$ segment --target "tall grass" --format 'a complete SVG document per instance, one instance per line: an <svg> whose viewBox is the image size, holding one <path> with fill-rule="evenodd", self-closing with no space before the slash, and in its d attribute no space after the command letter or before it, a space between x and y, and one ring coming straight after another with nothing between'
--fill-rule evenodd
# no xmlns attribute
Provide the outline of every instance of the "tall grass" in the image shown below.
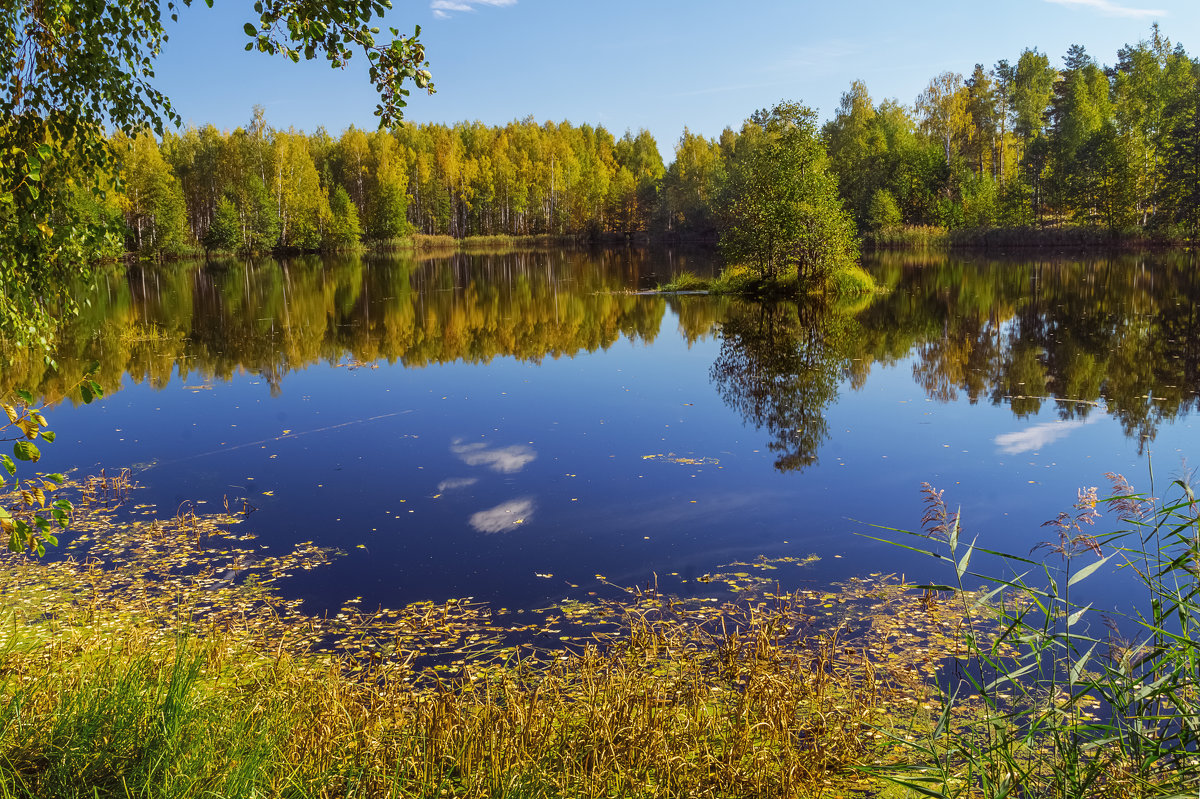
<svg viewBox="0 0 1200 799"><path fill-rule="evenodd" d="M1135 493L1122 476L1112 475L1113 495L1101 500L1094 488L1081 491L1073 508L1046 523L1054 536L1037 549L1048 556L1043 560L987 549L965 540L958 516L948 511L940 493L927 486L924 530L907 533L941 543L937 548L897 543L938 557L954 572L954 584L931 587L950 591L966 617L965 653L958 661L961 682L941 686L941 708L930 735L911 744L905 756L877 773L925 797L989 797L1196 796L1200 788L1200 506L1191 487L1181 479L1171 483L1166 501ZM1086 580L1134 579L1145 593L1137 612L1123 615L1077 598ZM1021 571L1016 577L987 576L971 569L974 555L995 557ZM993 611L964 589L967 579L985 579L987 596L1001 600ZM1093 531L1104 510L1116 521L1116 528L1099 534ZM986 628L996 633L986 639L979 633Z"/></svg>
<svg viewBox="0 0 1200 799"><path fill-rule="evenodd" d="M376 250L412 250L421 252L491 250L575 244L580 240L578 236L545 234L513 236L505 234L469 236L460 238L447 235L413 234L407 236L391 239L367 241L368 248Z"/></svg>
<svg viewBox="0 0 1200 799"><path fill-rule="evenodd" d="M379 665L351 675L344 660L268 647L250 631L225 626L200 637L171 634L121 612L56 613L52 622L34 624L7 615L8 636L0 653L0 796L246 796L683 797L708 796L769 797L816 796L861 785L851 766L879 746L872 725L883 726L904 684L877 672L865 652L833 630L807 638L808 603L782 598L768 606L713 613L707 620L676 615L668 598L643 593L625 617L626 630L603 646L591 644L548 660L424 681Z"/></svg>
<svg viewBox="0 0 1200 799"><path fill-rule="evenodd" d="M1189 240L1186 231L1167 229L1155 231L1133 228L1114 231L1099 226L1066 224L1049 227L1030 226L950 229L938 226L912 226L896 227L864 233L862 239L864 249L890 249L915 250L956 248L985 249L1056 248L1061 249L1137 249L1160 246L1181 246Z"/></svg>
<svg viewBox="0 0 1200 799"><path fill-rule="evenodd" d="M669 282L658 286L658 291L671 292L700 291L718 294L758 297L783 297L814 293L823 293L833 298L855 298L874 294L878 289L870 274L856 264L835 271L829 275L823 287L819 289L800 279L795 268L785 271L775 278L767 279L754 270L740 265L726 267L719 275L713 278L704 278L686 270L679 273Z"/></svg>

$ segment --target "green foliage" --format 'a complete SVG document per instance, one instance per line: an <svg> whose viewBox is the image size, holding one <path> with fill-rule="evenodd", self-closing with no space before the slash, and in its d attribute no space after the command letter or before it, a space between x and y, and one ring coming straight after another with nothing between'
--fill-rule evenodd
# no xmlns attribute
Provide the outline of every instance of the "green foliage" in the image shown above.
<svg viewBox="0 0 1200 799"><path fill-rule="evenodd" d="M692 134L685 128L676 147L674 160L664 175L662 194L663 198L663 224L667 231L680 231L688 233L711 233L715 228L715 204L724 183L725 165L719 145L714 141Z"/></svg>
<svg viewBox="0 0 1200 799"><path fill-rule="evenodd" d="M744 127L735 143L721 202L721 250L728 262L749 264L764 280L773 281L794 270L802 282L821 287L832 272L853 262L857 249L853 223L840 205L835 178L828 172L824 148L816 135L814 111L794 103L781 103L769 111L759 111Z"/></svg>
<svg viewBox="0 0 1200 799"><path fill-rule="evenodd" d="M229 197L222 197L217 204L211 223L202 240L207 250L234 251L239 249L242 243L239 214L236 205Z"/></svg>
<svg viewBox="0 0 1200 799"><path fill-rule="evenodd" d="M902 224L902 216L898 205L890 192L883 188L875 190L871 198L867 216L867 228L872 231L886 230L898 227Z"/></svg>
<svg viewBox="0 0 1200 799"><path fill-rule="evenodd" d="M0 496L4 497L0 509L0 533L7 537L7 547L14 552L31 551L40 556L45 554L45 545L58 546L54 528L66 529L74 506L68 499L52 499L50 494L65 482L65 477L58 473L36 473L31 477L18 478L18 463L37 463L42 456L36 441L54 443L55 435L48 427L43 405L35 404L29 392L20 391L12 404L0 403L7 422L0 427L0 441L13 442L13 456L0 455L0 464L5 472L0 475ZM102 394L99 385L88 377L80 385L81 397L86 404Z"/></svg>
<svg viewBox="0 0 1200 799"><path fill-rule="evenodd" d="M880 231L870 205L878 190L888 190L897 203L905 226L942 226L949 229L1078 225L1102 229L1114 238L1135 227L1172 233L1187 227L1189 181L1186 126L1200 74L1181 46L1173 45L1154 24L1149 39L1120 49L1115 67L1103 68L1077 44L1068 50L1061 70L1053 67L1048 56L1034 49L1025 49L1014 64L1002 59L991 70L978 63L967 80L953 72L934 77L916 103L920 126L902 109L888 103L873 105L865 84L852 82L834 119L822 131L843 198L862 230Z"/></svg>
<svg viewBox="0 0 1200 799"><path fill-rule="evenodd" d="M333 250L355 249L359 247L362 233L356 209L344 187L337 186L330 200L331 218L326 234L325 248Z"/></svg>
<svg viewBox="0 0 1200 799"><path fill-rule="evenodd" d="M132 250L160 255L178 252L185 244L186 207L183 194L169 166L163 158L157 142L146 132L130 139L118 133L110 141L118 155L118 169L122 179L120 198Z"/></svg>
<svg viewBox="0 0 1200 799"><path fill-rule="evenodd" d="M1200 87L1191 96L1171 109L1164 144L1166 167L1163 172L1158 197L1169 215L1169 221L1183 224L1194 242L1200 234Z"/></svg>
<svg viewBox="0 0 1200 799"><path fill-rule="evenodd" d="M150 131L162 136L164 121L180 122L168 99L152 85L153 63L167 37L165 20L177 18L176 0L152 0L138 4L17 1L0 6L0 128L0 337L45 348L59 320L74 310L66 288L73 276L85 273L91 260L111 251L111 230L105 217L81 212L76 196L80 185L100 202L124 179L113 161L123 148L102 133L107 125L132 138ZM334 68L341 68L357 48L369 61L369 76L381 95L376 114L386 126L399 121L409 83L433 91L418 35L402 36L393 28L390 42L376 41L379 32L369 22L389 8L388 0L336 0L316 6L296 0L263 0L255 4L258 24L245 24L250 49L281 54L294 61L323 54ZM132 155L129 195L134 199L128 209L136 245L160 252L179 247L181 192L145 147ZM257 231L244 244L258 249L266 238Z"/></svg>

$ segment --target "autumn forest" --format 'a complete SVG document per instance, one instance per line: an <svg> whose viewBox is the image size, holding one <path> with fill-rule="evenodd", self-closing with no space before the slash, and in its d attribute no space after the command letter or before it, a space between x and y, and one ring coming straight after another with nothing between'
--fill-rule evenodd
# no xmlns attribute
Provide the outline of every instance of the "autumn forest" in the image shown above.
<svg viewBox="0 0 1200 799"><path fill-rule="evenodd" d="M602 127L523 119L500 127L477 123L403 125L390 130L344 132L276 130L258 108L246 125L230 132L207 126L123 139L120 189L101 202L81 190L75 200L95 221L125 219L126 241L109 240L110 256L121 250L164 255L197 249L235 251L346 249L367 242L392 242L412 234L467 236L648 234L707 238L719 229L722 183L751 122L711 139L683 130L668 165L653 137L644 130L618 137ZM854 81L820 135L844 205L864 236L912 225L954 229L1081 226L1113 233L1143 232L1175 238L1190 236L1200 220L1200 65L1155 26L1147 39L1122 48L1107 66L1076 45L1057 62L1034 48L991 66L977 64L967 76L949 72L934 77L913 104L871 97L867 84Z"/></svg>

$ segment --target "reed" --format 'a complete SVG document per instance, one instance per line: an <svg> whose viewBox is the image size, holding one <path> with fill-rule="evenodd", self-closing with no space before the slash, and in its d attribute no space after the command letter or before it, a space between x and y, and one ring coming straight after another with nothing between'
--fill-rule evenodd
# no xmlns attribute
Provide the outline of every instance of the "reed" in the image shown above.
<svg viewBox="0 0 1200 799"><path fill-rule="evenodd" d="M938 543L938 547L893 543L936 556L954 571L955 583L928 588L952 593L967 621L956 683L942 683L939 714L929 736L914 736L902 758L871 772L924 797L1016 796L1095 797L1195 796L1200 786L1200 698L1196 674L1200 661L1200 504L1187 482L1174 480L1165 501L1137 493L1120 475L1110 475L1113 491L1103 500L1095 488L1081 490L1073 507L1046 523L1056 535L1037 549L1047 556L1041 561L968 543L957 515L948 511L941 494L926 485L927 511L921 532L897 531ZM1077 599L1083 582L1096 578L1134 580L1146 596L1136 613L1124 614ZM1015 577L989 576L971 569L972 557L982 553L1020 571ZM984 596L999 599L998 605L982 604L963 588L966 579L984 579ZM1108 533L1093 530L1105 511L1116 523ZM977 634L985 624L997 633L985 639Z"/></svg>
<svg viewBox="0 0 1200 799"><path fill-rule="evenodd" d="M1029 226L986 228L963 228L951 229L935 226L911 226L890 228L865 233L862 240L864 249L890 250L918 250L954 248L994 250L1025 249L1058 249L1081 250L1108 249L1134 250L1157 247L1177 247L1188 243L1186 231L1168 229L1149 231L1139 228L1116 230L1090 225L1064 224L1052 226Z"/></svg>
<svg viewBox="0 0 1200 799"><path fill-rule="evenodd" d="M579 240L578 236L545 234L527 235L480 235L457 238L449 235L412 234L408 236L390 239L367 241L368 248L379 251L398 250L412 250L420 252L495 250L500 250L577 244Z"/></svg>

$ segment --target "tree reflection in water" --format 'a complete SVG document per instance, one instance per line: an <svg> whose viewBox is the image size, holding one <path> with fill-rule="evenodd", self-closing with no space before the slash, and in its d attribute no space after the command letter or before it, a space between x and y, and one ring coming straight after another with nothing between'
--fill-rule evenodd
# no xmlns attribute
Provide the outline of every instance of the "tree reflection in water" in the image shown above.
<svg viewBox="0 0 1200 799"><path fill-rule="evenodd" d="M774 466L781 471L797 471L816 463L818 449L829 435L825 409L837 398L839 384L848 364L847 345L854 320L823 303L811 300L802 302L734 303L721 325L721 349L709 372L711 379L723 401L759 429L766 428L769 434L768 448L777 455Z"/></svg>

